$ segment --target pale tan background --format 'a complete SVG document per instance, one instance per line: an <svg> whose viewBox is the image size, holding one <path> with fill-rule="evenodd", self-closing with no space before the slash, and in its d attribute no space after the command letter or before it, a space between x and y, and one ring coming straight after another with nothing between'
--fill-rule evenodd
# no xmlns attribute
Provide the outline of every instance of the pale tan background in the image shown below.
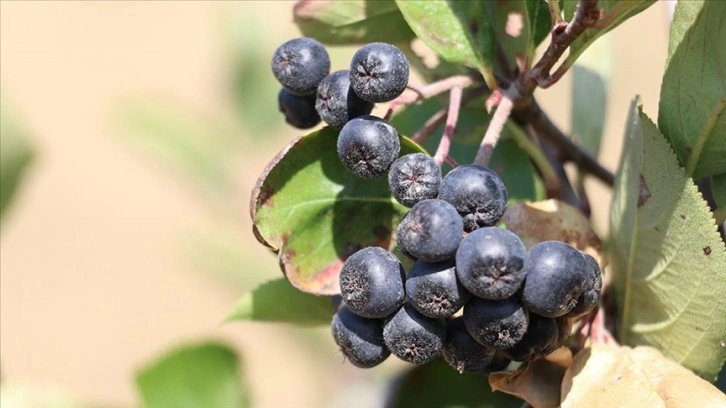
<svg viewBox="0 0 726 408"><path fill-rule="evenodd" d="M258 17L249 19L266 41L248 46L264 47L271 54L280 42L297 34L291 20L291 2L1 2L0 7L0 81L3 97L13 104L39 153L3 225L0 252L0 366L3 384L37 384L61 388L83 399L119 406L139 405L132 378L136 369L169 347L187 341L221 337L243 354L246 375L257 407L369 405L373 397L351 391L350 399L344 402L331 393L336 382L358 379L376 385L375 375L343 366L332 380L324 369L338 358L329 344L327 358L299 346L301 330L277 325L251 324L218 325L239 296L239 288L200 273L184 255L186 232L214 222L214 215L182 180L166 171L124 138L116 120L119 101L130 93L168 96L193 110L228 113L228 61L220 28L224 16L233 13ZM635 94L643 95L645 111L654 117L667 46L667 13L665 3L659 3L612 33L614 65L602 160L609 169L615 169L628 104ZM274 257L256 244L250 232L246 195L267 159L297 132L285 129L286 133L265 145L266 152L241 158L237 168L240 187L238 227L240 240L249 247L250 266L259 276L279 277ZM539 92L541 104L565 130L569 125L569 77L549 90ZM605 231L605 214L610 198L594 183L595 226ZM302 330L304 338L320 334L313 330Z"/></svg>

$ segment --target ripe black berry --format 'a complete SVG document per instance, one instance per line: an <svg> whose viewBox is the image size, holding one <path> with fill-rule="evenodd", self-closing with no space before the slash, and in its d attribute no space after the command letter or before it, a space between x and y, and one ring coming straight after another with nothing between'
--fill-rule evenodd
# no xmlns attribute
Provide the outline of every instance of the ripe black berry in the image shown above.
<svg viewBox="0 0 726 408"><path fill-rule="evenodd" d="M316 95L302 96L295 95L282 88L278 95L278 101L279 111L283 113L285 117L285 121L292 126L301 129L307 129L316 126L321 120L315 108Z"/></svg>
<svg viewBox="0 0 726 408"><path fill-rule="evenodd" d="M390 101L400 95L405 89L408 83L409 75L409 64L404 54L395 46L385 43L376 42L367 44L358 50L352 58L350 71L351 85L358 96L365 100L373 103Z"/></svg>
<svg viewBox="0 0 726 408"><path fill-rule="evenodd" d="M511 347L502 351L512 360L521 362L544 356L553 351L557 347L558 339L558 325L555 319L543 317L530 312L527 331L521 340Z"/></svg>
<svg viewBox="0 0 726 408"><path fill-rule="evenodd" d="M526 332L528 324L528 311L523 308L517 297L512 297L502 300L488 300L472 297L464 307L463 317L467 329L474 339L483 345L492 348L501 349L510 348L520 341Z"/></svg>
<svg viewBox="0 0 726 408"><path fill-rule="evenodd" d="M557 241L545 241L535 245L530 249L527 261L524 268L527 276L524 286L522 299L527 308L532 312L547 317L557 317L566 314L577 304L577 300L584 291L592 288L591 274L584 257L578 250L563 242Z"/></svg>
<svg viewBox="0 0 726 408"><path fill-rule="evenodd" d="M398 134L394 127L382 119L372 116L363 116L350 120L339 133L337 144L337 150L339 158L346 168L363 178L372 178L382 176L398 156L400 149L400 142Z"/></svg>
<svg viewBox="0 0 726 408"><path fill-rule="evenodd" d="M365 318L385 318L402 305L405 299L403 267L394 255L380 247L366 247L356 252L346 260L340 273L340 289L343 302L354 313Z"/></svg>
<svg viewBox="0 0 726 408"><path fill-rule="evenodd" d="M347 70L333 72L323 79L317 89L316 109L320 117L329 125L337 128L341 128L350 120L356 117L369 114L373 108L373 104L360 99L355 93L350 86L350 82L349 75Z"/></svg>
<svg viewBox="0 0 726 408"><path fill-rule="evenodd" d="M405 304L395 314L386 321L383 332L384 342L392 354L405 361L417 364L428 362L439 356L441 352L446 333L446 327L443 319L434 319L428 318L419 313L409 304Z"/></svg>
<svg viewBox="0 0 726 408"><path fill-rule="evenodd" d="M507 191L500 177L495 172L488 168L472 164L458 167L449 172L443 179L440 188L440 198L452 204L463 217L465 231L469 232L481 227L497 225L506 210L507 196Z"/></svg>
<svg viewBox="0 0 726 408"><path fill-rule="evenodd" d="M484 346L478 343L470 334L467 330L462 317L457 317L446 321L446 339L442 351L443 357L448 364L460 373L468 372L473 373L486 373L490 371L489 365L494 357L495 350Z"/></svg>
<svg viewBox="0 0 726 408"><path fill-rule="evenodd" d="M294 94L302 96L315 94L317 88L320 83L328 74L330 70L330 60L328 54L323 45L311 38L302 37L287 41L277 48L272 58L271 65L273 74L286 90Z"/></svg>
<svg viewBox="0 0 726 408"><path fill-rule="evenodd" d="M405 286L407 298L412 306L425 316L433 318L446 318L451 316L463 306L470 296L464 287L458 282L453 261L448 261L437 263L429 263L418 260L413 266L406 277Z"/></svg>
<svg viewBox="0 0 726 408"><path fill-rule="evenodd" d="M391 354L383 342L383 319L369 319L358 316L343 305L338 310L332 320L331 328L334 339L344 356L357 367L366 368L374 367L384 361Z"/></svg>
<svg viewBox="0 0 726 408"><path fill-rule="evenodd" d="M463 239L456 253L456 271L461 282L473 295L486 299L504 299L513 295L520 287L525 278L524 266L527 253L525 246L517 235L509 231L495 227L485 227L475 230Z"/></svg>
<svg viewBox="0 0 726 408"><path fill-rule="evenodd" d="M585 252L581 252L581 253L585 259L586 267L586 272L590 277L585 284L585 288L581 295L577 298L577 303L567 314L568 317L579 317L587 314L593 310L599 303L602 286L602 276L601 271L597 262L594 258Z"/></svg>
<svg viewBox="0 0 726 408"><path fill-rule="evenodd" d="M402 251L417 259L432 263L444 261L453 258L462 239L463 229L462 220L454 208L448 203L442 200L434 199L427 199L419 202L408 212L399 225L397 232L397 244Z"/></svg>
<svg viewBox="0 0 726 408"><path fill-rule="evenodd" d="M411 207L421 200L437 198L441 181L441 169L431 157L421 153L411 153L403 156L397 159L390 167L388 175L389 187L395 199L407 207Z"/></svg>

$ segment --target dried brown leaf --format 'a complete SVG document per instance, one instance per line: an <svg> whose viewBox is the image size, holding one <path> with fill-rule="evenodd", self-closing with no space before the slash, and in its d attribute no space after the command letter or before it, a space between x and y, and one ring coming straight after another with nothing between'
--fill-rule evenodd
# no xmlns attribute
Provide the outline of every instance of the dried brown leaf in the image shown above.
<svg viewBox="0 0 726 408"><path fill-rule="evenodd" d="M714 386L680 365L667 359L656 349L644 346L633 348L595 344L592 348L583 350L575 356L572 366L566 371L562 384L562 407L658 407L669 408L692 407L726 407L726 396Z"/></svg>
<svg viewBox="0 0 726 408"><path fill-rule="evenodd" d="M501 391L518 397L526 401L535 408L552 408L560 406L560 387L565 372L572 363L572 355L568 347L561 347L542 359L539 359L522 364L518 369L512 372L494 372L489 375L489 383L494 391Z"/></svg>
<svg viewBox="0 0 726 408"><path fill-rule="evenodd" d="M503 220L508 229L520 236L526 247L529 248L539 242L550 240L556 240L565 242L593 256L602 267L602 242L592 228L588 219L576 208L554 199L544 201L525 203L516 203L508 205Z"/></svg>

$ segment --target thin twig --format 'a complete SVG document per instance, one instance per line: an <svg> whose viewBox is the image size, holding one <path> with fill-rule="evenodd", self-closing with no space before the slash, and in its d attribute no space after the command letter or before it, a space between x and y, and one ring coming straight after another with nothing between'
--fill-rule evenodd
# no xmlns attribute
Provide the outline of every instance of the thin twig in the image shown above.
<svg viewBox="0 0 726 408"><path fill-rule="evenodd" d="M558 179L557 188L558 189L550 191L548 187L548 197L552 198L556 198L576 208L580 209L580 204L579 199L571 184L558 153L553 146L549 145L543 144L542 149L555 170Z"/></svg>
<svg viewBox="0 0 726 408"><path fill-rule="evenodd" d="M448 157L451 144L451 139L458 121L458 117L462 99L462 88L456 86L451 89L450 94L448 112L443 134L441 138L437 149L433 159L439 166L444 162L446 157Z"/></svg>
<svg viewBox="0 0 726 408"><path fill-rule="evenodd" d="M614 175L608 170L598 163L596 159L583 150L558 128L542 110L533 98L528 105L522 109L514 112L513 115L518 120L525 123L530 123L541 137L545 139L558 149L561 159L574 162L583 171L594 176L608 185L612 187L614 180Z"/></svg>
<svg viewBox="0 0 726 408"><path fill-rule="evenodd" d="M445 122L448 112L448 108L442 108L431 116L424 124L421 128L412 135L411 139L417 143L423 143L434 131L439 126ZM489 91L487 86L483 85L472 89L464 93L461 101L461 105L464 106L473 100L485 94Z"/></svg>
<svg viewBox="0 0 726 408"><path fill-rule="evenodd" d="M593 27L601 16L597 7L597 0L580 0L575 11L572 21L567 24L561 23L554 26L551 32L551 42L539 61L515 83L515 92L511 95L516 98L517 105L527 103L535 89L540 83L547 84L550 79L550 72L568 47L588 28Z"/></svg>
<svg viewBox="0 0 726 408"><path fill-rule="evenodd" d="M415 142L420 144L424 142L434 131L439 126L444 122L447 116L447 109L442 109L438 111L427 120L422 127L411 136L411 139Z"/></svg>
<svg viewBox="0 0 726 408"><path fill-rule="evenodd" d="M446 155L443 160L454 168L459 167L459 163L450 156L448 155Z"/></svg>
<svg viewBox="0 0 726 408"><path fill-rule="evenodd" d="M505 92L491 119L488 127L482 140L480 147L474 160L474 164L486 167L497 144L503 128L511 113L513 105L513 101L509 94Z"/></svg>
<svg viewBox="0 0 726 408"><path fill-rule="evenodd" d="M476 81L481 79L481 75L457 75L446 78L421 87L410 85L406 87L414 92L405 92L391 102L383 120L389 120L397 107L405 106L418 101L425 100L458 86L462 88L468 87Z"/></svg>

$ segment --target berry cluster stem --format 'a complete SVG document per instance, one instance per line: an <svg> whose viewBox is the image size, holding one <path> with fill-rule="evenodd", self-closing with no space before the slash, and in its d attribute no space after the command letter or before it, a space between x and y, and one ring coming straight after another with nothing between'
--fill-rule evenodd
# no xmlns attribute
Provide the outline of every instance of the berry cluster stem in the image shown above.
<svg viewBox="0 0 726 408"><path fill-rule="evenodd" d="M487 103L487 110L498 104L473 163L481 165L487 165L506 121L511 115L521 123L530 123L535 131L557 149L561 159L575 162L581 170L591 174L612 187L614 175L603 167L592 157L581 149L557 128L542 111L532 97L534 91L537 87L546 88L557 82L567 71L570 65L565 62L552 74L552 69L572 43L589 28L596 27L601 16L597 0L579 0L572 20L568 23L561 20L559 6L550 1L550 11L553 23L550 44L538 62L530 69L526 69L513 82L501 81L507 90L495 90Z"/></svg>
<svg viewBox="0 0 726 408"><path fill-rule="evenodd" d="M494 149L500 137L502 130L512 111L513 106L513 100L507 92L504 92L500 101L491 119L490 123L482 140L480 147L474 160L474 164L480 165L486 167L490 159Z"/></svg>
<svg viewBox="0 0 726 408"><path fill-rule="evenodd" d="M391 102L383 120L390 120L396 108L407 105L436 96L455 87L465 88L473 84L476 81L481 79L480 75L455 75L429 84L422 87L418 87L410 84L407 88L414 92L405 92Z"/></svg>
<svg viewBox="0 0 726 408"><path fill-rule="evenodd" d="M442 108L431 116L424 124L421 128L412 135L411 139L417 143L422 143L432 134L437 127L444 123L449 112L449 108ZM461 99L460 105L463 106L475 99L489 92L488 87L484 85L474 88L464 93Z"/></svg>
<svg viewBox="0 0 726 408"><path fill-rule="evenodd" d="M462 99L462 88L457 86L451 88L449 101L448 112L442 137L440 141L436 152L433 158L436 163L440 166L448 157L450 160L449 153L451 144L451 140L457 123Z"/></svg>

